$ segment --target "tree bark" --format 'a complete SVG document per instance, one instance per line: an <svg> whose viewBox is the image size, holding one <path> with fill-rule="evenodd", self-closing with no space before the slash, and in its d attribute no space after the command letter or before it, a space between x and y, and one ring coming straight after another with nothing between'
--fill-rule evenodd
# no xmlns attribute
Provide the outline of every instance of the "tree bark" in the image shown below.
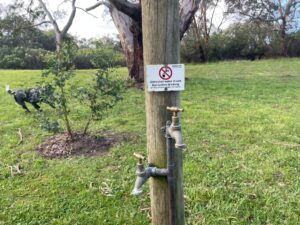
<svg viewBox="0 0 300 225"><path fill-rule="evenodd" d="M168 0L142 0L142 11L144 58L144 65L159 64L174 64L179 63L180 57L180 47L179 18L179 6L177 0L172 1ZM166 125L166 121L170 119L171 115L166 110L166 106L179 106L180 101L179 96L179 92L148 92L145 85L146 116L147 122L147 144L148 158L149 162L159 168L166 168L166 140L160 129ZM150 185L151 206L152 220L152 225L169 225L168 190L167 178L150 178ZM184 219L183 189L182 185L176 185L176 192L177 200L180 204L177 207L177 225L184 225ZM182 184L182 152L176 150L175 154L177 183Z"/></svg>
<svg viewBox="0 0 300 225"><path fill-rule="evenodd" d="M119 34L122 47L126 57L126 60L129 73L129 76L137 82L141 84L144 80L143 57L142 32L141 23L133 21L130 17L119 11L116 7L112 6L110 9L110 13L113 21L117 29Z"/></svg>
<svg viewBox="0 0 300 225"><path fill-rule="evenodd" d="M144 67L143 52L142 27L140 22L132 22L132 24L131 29L134 37L133 40L134 47L133 56L133 64L131 65L130 74L131 78L135 79L136 82L140 83L144 82Z"/></svg>
<svg viewBox="0 0 300 225"><path fill-rule="evenodd" d="M179 26L180 32L180 40L182 39L185 33L188 29L190 25L195 14L199 8L199 3L202 1L200 0L179 0L180 4L180 8L179 12L180 16Z"/></svg>

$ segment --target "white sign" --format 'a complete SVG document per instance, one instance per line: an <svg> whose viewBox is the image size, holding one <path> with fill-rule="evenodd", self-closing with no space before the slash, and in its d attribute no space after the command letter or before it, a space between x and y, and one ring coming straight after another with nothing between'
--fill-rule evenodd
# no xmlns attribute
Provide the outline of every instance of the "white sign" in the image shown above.
<svg viewBox="0 0 300 225"><path fill-rule="evenodd" d="M147 75L147 90L150 92L155 91L153 92L170 91L180 91L184 90L185 86L185 73L184 64L169 64L165 65L148 65L146 69Z"/></svg>

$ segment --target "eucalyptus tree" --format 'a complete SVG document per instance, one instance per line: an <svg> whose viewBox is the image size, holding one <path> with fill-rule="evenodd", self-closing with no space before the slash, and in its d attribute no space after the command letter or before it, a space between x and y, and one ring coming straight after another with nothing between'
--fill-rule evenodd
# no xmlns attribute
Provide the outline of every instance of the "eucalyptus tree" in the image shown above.
<svg viewBox="0 0 300 225"><path fill-rule="evenodd" d="M75 4L76 2L76 0L66 1L64 2L69 2L71 6L71 12L66 23L62 29L60 28L54 15L55 14L50 12L49 6L47 6L44 0L37 0L39 4L39 6L43 11L51 24L55 32L56 44L56 51L59 52L62 46L62 43L68 32L72 24L75 17L77 8Z"/></svg>
<svg viewBox="0 0 300 225"><path fill-rule="evenodd" d="M119 33L120 38L122 47L125 53L127 60L127 65L129 72L130 77L134 79L137 82L144 82L144 69L142 33L142 18L141 13L142 9L140 0L101 0L91 7L87 8L87 12L88 11L92 10L102 5L106 6L108 8L113 21ZM192 19L199 7L200 0L179 0L180 6L179 12L180 16L179 28L180 30L180 40L182 38L189 27L192 21Z"/></svg>
<svg viewBox="0 0 300 225"><path fill-rule="evenodd" d="M205 62L208 61L208 57L210 41L210 37L212 33L220 30L220 28L225 20L225 12L223 15L217 14L217 10L221 9L223 1L219 0L202 0L199 6L199 10L194 17L191 25L190 32L189 36L191 36L192 41L196 47L199 52L200 57L201 61ZM221 19L218 23L220 24L213 23L217 15Z"/></svg>
<svg viewBox="0 0 300 225"><path fill-rule="evenodd" d="M41 38L43 35L42 31L36 26L43 24L37 21L37 16L39 12L35 12L35 14L28 15L24 1L16 0L8 4L0 6L0 44L1 48L4 47L12 48L19 47L24 47L31 48L40 47L42 41Z"/></svg>
<svg viewBox="0 0 300 225"><path fill-rule="evenodd" d="M278 34L280 40L281 52L282 56L287 54L287 44L286 40L287 32L292 30L299 25L300 19L300 0L225 0L229 8L229 13L236 13L241 16L245 17L249 20L254 21L265 23L269 23L270 25L274 26Z"/></svg>

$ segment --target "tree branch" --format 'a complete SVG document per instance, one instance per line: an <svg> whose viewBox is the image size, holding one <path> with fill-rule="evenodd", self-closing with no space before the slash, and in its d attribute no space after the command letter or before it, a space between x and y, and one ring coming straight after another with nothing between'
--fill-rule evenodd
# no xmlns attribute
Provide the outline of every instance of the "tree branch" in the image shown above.
<svg viewBox="0 0 300 225"><path fill-rule="evenodd" d="M213 23L214 16L219 2L219 0L217 0L217 1L214 6L212 14L210 20L210 25L208 29L208 34L212 33L211 32L212 27Z"/></svg>
<svg viewBox="0 0 300 225"><path fill-rule="evenodd" d="M42 22L35 24L34 24L27 26L19 27L15 29L15 31L24 30L26 30L32 28L37 27L44 24L51 23L51 21L42 21Z"/></svg>
<svg viewBox="0 0 300 225"><path fill-rule="evenodd" d="M72 24L75 16L76 14L76 9L77 9L75 5L76 0L72 0L72 11L69 18L67 23L63 29L61 33L62 33L62 37L66 37L65 36Z"/></svg>
<svg viewBox="0 0 300 225"><path fill-rule="evenodd" d="M89 15L95 18L99 18L98 17L88 12L87 10L80 7L76 7L76 8L81 10L88 14Z"/></svg>
<svg viewBox="0 0 300 225"><path fill-rule="evenodd" d="M141 7L140 3L137 3L137 4L129 2L125 0L109 0L109 2L115 6L118 10L132 18L134 20L138 22L142 21L141 20Z"/></svg>
<svg viewBox="0 0 300 225"><path fill-rule="evenodd" d="M180 22L179 26L180 32L180 38L181 40L184 34L188 29L193 17L199 8L199 4L201 0L180 0L180 12L179 10L180 16Z"/></svg>
<svg viewBox="0 0 300 225"><path fill-rule="evenodd" d="M60 33L60 30L55 20L50 12L47 8L45 4L42 0L38 0L40 5L43 9L46 14L53 25L54 29L56 33Z"/></svg>
<svg viewBox="0 0 300 225"><path fill-rule="evenodd" d="M103 1L99 1L99 2L87 8L86 9L87 12L92 10L102 5L104 5L109 8L111 8L111 4L108 2L104 0Z"/></svg>

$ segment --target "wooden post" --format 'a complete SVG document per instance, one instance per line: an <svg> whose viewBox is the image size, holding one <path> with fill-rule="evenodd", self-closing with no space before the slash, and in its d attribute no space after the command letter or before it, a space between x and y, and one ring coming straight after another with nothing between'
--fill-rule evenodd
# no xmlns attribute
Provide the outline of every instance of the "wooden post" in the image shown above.
<svg viewBox="0 0 300 225"><path fill-rule="evenodd" d="M147 78L146 65L157 64L175 64L180 62L180 46L179 23L179 0L142 0L142 19L143 39L145 74L145 82ZM147 122L147 144L148 158L149 162L160 168L166 168L166 140L161 131L161 127L165 126L166 121L171 119L171 114L166 109L167 106L179 106L180 102L179 97L179 92L148 92L145 85L146 116ZM166 178L150 178L150 185L151 205L152 221L152 225L169 225L168 185ZM183 178L182 173L182 155L181 150L176 150L175 156L177 181L176 190L177 202L176 207L177 221L177 225L184 225L184 207L182 182Z"/></svg>

